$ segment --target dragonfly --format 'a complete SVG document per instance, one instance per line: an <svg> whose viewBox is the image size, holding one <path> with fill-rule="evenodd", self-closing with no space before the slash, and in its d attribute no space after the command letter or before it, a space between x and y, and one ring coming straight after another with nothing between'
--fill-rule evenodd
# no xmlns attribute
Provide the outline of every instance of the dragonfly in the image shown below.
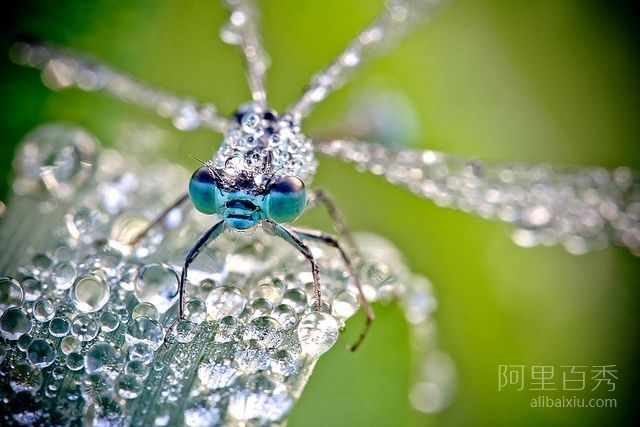
<svg viewBox="0 0 640 427"><path fill-rule="evenodd" d="M184 317L185 286L189 266L203 248L226 230L245 231L258 226L292 244L309 262L313 277L316 308L322 309L321 280L313 255L305 241L321 242L337 248L359 292L366 319L365 327L352 348L356 348L366 335L374 316L362 290L351 256L355 248L349 230L328 193L308 189L317 167L316 154L342 159L440 205L515 225L514 239L524 247L539 244L561 244L570 252L579 254L614 243L627 247L634 254L640 253L640 225L638 221L640 194L637 174L625 167L615 169L562 167L501 162L483 162L439 152L396 148L352 138L309 138L302 132L303 122L317 105L349 81L362 66L400 41L418 25L430 19L441 2L433 0L393 0L331 63L316 74L302 94L280 114L270 108L264 82L270 62L259 33L257 9L253 1L231 0L225 2L231 18L221 33L224 42L237 46L242 54L252 101L238 108L231 118L219 114L213 104L204 104L155 88L82 54L49 45L18 44L13 48L15 62L41 69L44 82L54 89L76 88L92 92L104 92L118 99L151 109L170 119L176 128L182 131L206 128L223 134L223 141L211 160L203 161L190 180L188 196L182 196L149 224L156 226L171 210L190 201L200 212L218 216L217 221L195 242L184 263L180 280L179 317ZM334 235L289 225L309 208L320 204L325 206L338 232L348 243L347 248Z"/></svg>

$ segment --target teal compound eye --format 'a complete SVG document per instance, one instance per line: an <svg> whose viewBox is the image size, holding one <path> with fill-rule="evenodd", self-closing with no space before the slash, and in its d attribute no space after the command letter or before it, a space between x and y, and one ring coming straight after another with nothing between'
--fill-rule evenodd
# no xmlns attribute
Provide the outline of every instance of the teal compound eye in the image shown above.
<svg viewBox="0 0 640 427"><path fill-rule="evenodd" d="M216 181L210 168L206 166L202 166L194 172L189 183L189 195L192 202L196 209L202 213L207 214L213 214L217 213L219 209L218 202L216 197L217 189Z"/></svg>
<svg viewBox="0 0 640 427"><path fill-rule="evenodd" d="M300 178L293 176L283 176L275 179L273 183L269 186L265 201L266 213L268 217L279 223L285 223L293 221L297 218L304 212L307 201L307 192L304 183Z"/></svg>

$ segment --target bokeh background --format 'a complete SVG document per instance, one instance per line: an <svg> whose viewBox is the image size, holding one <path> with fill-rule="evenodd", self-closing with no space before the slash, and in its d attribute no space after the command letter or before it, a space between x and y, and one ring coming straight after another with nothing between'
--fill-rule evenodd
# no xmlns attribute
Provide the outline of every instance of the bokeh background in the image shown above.
<svg viewBox="0 0 640 427"><path fill-rule="evenodd" d="M622 248L613 248L577 257L555 247L521 249L510 242L509 227L436 206L335 160L323 159L315 184L331 191L355 231L371 231L387 237L399 247L412 269L432 280L440 303L437 314L440 346L451 355L458 368L457 394L449 408L437 415L422 415L411 408L407 396L412 374L406 324L396 306L375 306L378 320L361 350L351 355L340 344L322 358L290 420L291 426L423 426L538 426L631 425L637 417L640 261ZM406 95L420 123L413 130L413 146L478 158L613 167L626 164L640 171L640 59L637 17L629 1L539 0L459 0L444 6L430 24L417 30L402 46L366 68L357 79L323 103L304 124L307 135L318 134L339 122L355 94L381 87ZM220 42L217 33L227 14L217 1L36 1L2 4L2 52L15 40L50 41L85 51L154 85L216 104L222 113L230 112L249 97L238 52ZM196 168L190 155L206 159L221 137L203 129L183 135L153 114L112 99L76 91L53 93L42 86L36 71L13 66L2 53L0 87L0 199L6 202L14 147L25 133L44 121L65 121L81 124L108 145L121 131L122 126L158 125L168 143L162 147L139 149L140 156L163 156ZM271 105L280 111L294 99L313 73L333 59L358 30L376 15L381 2L366 0L283 1L263 2L262 25L272 60L268 83ZM615 391L549 392L498 390L498 366L503 364L562 366L617 365ZM617 399L617 408L530 408L530 400L539 396ZM303 224L328 227L322 216L311 215Z"/></svg>

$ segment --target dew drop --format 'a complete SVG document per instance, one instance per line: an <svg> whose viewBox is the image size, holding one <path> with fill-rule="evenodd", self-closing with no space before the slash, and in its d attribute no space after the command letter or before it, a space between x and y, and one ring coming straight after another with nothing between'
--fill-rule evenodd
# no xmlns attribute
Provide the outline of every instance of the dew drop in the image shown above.
<svg viewBox="0 0 640 427"><path fill-rule="evenodd" d="M78 352L74 351L67 354L65 361L66 367L72 371L78 371L82 369L84 365L84 361L85 359L83 355Z"/></svg>
<svg viewBox="0 0 640 427"><path fill-rule="evenodd" d="M52 275L54 284L56 288L60 290L64 290L68 289L72 286L77 274L76 269L70 262L60 262L54 266Z"/></svg>
<svg viewBox="0 0 640 427"><path fill-rule="evenodd" d="M139 381L143 381L148 377L149 370L148 366L141 360L130 360L126 362L124 370L125 374L134 375Z"/></svg>
<svg viewBox="0 0 640 427"><path fill-rule="evenodd" d="M31 364L25 363L19 363L9 371L10 385L14 392L18 393L22 391L25 391L33 393L37 392L40 388L43 382L43 378L42 371Z"/></svg>
<svg viewBox="0 0 640 427"><path fill-rule="evenodd" d="M137 342L130 346L129 356L128 356L131 361L139 361L147 365L153 360L154 353L150 345L144 342Z"/></svg>
<svg viewBox="0 0 640 427"><path fill-rule="evenodd" d="M232 286L221 286L211 291L206 300L207 312L210 318L215 320L219 320L226 316L232 316L237 317L243 310L246 303L246 299L241 290Z"/></svg>
<svg viewBox="0 0 640 427"><path fill-rule="evenodd" d="M40 282L35 278L31 276L26 276L28 277L23 278L21 282L21 287L24 293L24 301L34 301L38 299L42 294L42 286Z"/></svg>
<svg viewBox="0 0 640 427"><path fill-rule="evenodd" d="M120 323L120 320L117 314L109 310L104 310L100 315L98 320L102 331L107 332L111 332L117 329Z"/></svg>
<svg viewBox="0 0 640 427"><path fill-rule="evenodd" d="M33 340L27 349L27 360L38 368L45 368L53 363L56 359L56 351L52 344L48 341L39 338L34 340Z"/></svg>
<svg viewBox="0 0 640 427"><path fill-rule="evenodd" d="M33 307L33 315L35 319L42 323L47 322L52 319L55 315L56 310L54 305L52 301L48 299L40 299L36 301Z"/></svg>
<svg viewBox="0 0 640 427"><path fill-rule="evenodd" d="M279 421L288 413L293 403L293 398L288 392L284 384L272 380L263 374L259 374L254 377L248 378L243 387L239 387L236 392L232 394L229 400L228 410L230 415L237 420L261 420L263 425L264 421L272 422Z"/></svg>
<svg viewBox="0 0 640 427"><path fill-rule="evenodd" d="M196 325L188 320L184 319L178 322L175 328L175 333L176 341L180 343L186 343L190 342L195 338L196 332Z"/></svg>
<svg viewBox="0 0 640 427"><path fill-rule="evenodd" d="M69 322L63 317L54 317L49 324L49 333L55 337L63 337L69 333L69 327L70 329Z"/></svg>
<svg viewBox="0 0 640 427"><path fill-rule="evenodd" d="M132 318L135 319L142 317L146 317L152 320L158 320L159 316L158 311L154 305L150 303L146 302L141 302L135 306L132 312Z"/></svg>
<svg viewBox="0 0 640 427"><path fill-rule="evenodd" d="M162 343L164 338L164 330L158 321L144 317L140 317L131 321L127 326L125 334L125 340L130 346L139 343L144 343L150 346L154 351L157 350Z"/></svg>
<svg viewBox="0 0 640 427"><path fill-rule="evenodd" d="M122 355L120 350L107 343L95 343L86 353L84 360L84 365L85 369L88 374L97 373L106 375L108 378L115 379L120 373L122 361Z"/></svg>
<svg viewBox="0 0 640 427"><path fill-rule="evenodd" d="M165 313L173 304L177 296L179 279L177 274L173 268L168 265L159 263L154 263L143 266L140 270L138 277L135 283L134 293L139 301L152 303L160 313Z"/></svg>
<svg viewBox="0 0 640 427"><path fill-rule="evenodd" d="M123 421L125 414L124 410L116 398L107 393L103 393L95 398L92 402L85 407L85 417L83 421L85 425L112 427L123 425Z"/></svg>
<svg viewBox="0 0 640 427"><path fill-rule="evenodd" d="M21 306L24 300L24 293L18 281L8 276L0 276L0 314L10 307L15 306Z"/></svg>
<svg viewBox="0 0 640 427"><path fill-rule="evenodd" d="M94 312L99 310L109 301L110 291L108 285L102 278L92 274L88 274L78 277L74 282L71 294L75 305L78 310L84 313Z"/></svg>
<svg viewBox="0 0 640 427"><path fill-rule="evenodd" d="M231 316L226 316L219 321L218 325L218 330L214 338L215 341L220 343L229 342L235 340L239 327L238 321L235 317Z"/></svg>
<svg viewBox="0 0 640 427"><path fill-rule="evenodd" d="M94 339L97 335L100 329L98 323L91 315L87 314L79 314L72 320L71 325L71 333L75 336L81 341L90 341Z"/></svg>
<svg viewBox="0 0 640 427"><path fill-rule="evenodd" d="M202 301L198 299L192 299L187 302L185 309L185 314L187 319L197 325L201 324L206 320L207 310L206 304Z"/></svg>
<svg viewBox="0 0 640 427"><path fill-rule="evenodd" d="M209 360L204 362L199 365L197 374L200 381L207 389L218 389L230 386L238 375L238 371L237 367L233 366L231 361L223 358Z"/></svg>
<svg viewBox="0 0 640 427"><path fill-rule="evenodd" d="M118 377L116 383L116 389L119 396L125 399L129 400L134 399L138 397L143 388L141 382L133 375L129 374L125 374Z"/></svg>
<svg viewBox="0 0 640 427"><path fill-rule="evenodd" d="M17 307L11 307L4 311L0 320L0 331L5 338L9 340L17 340L21 336L30 332L33 324L31 318L24 309Z"/></svg>
<svg viewBox="0 0 640 427"><path fill-rule="evenodd" d="M357 297L351 292L345 290L336 296L332 303L333 314L337 317L341 319L346 319L352 316L357 310L359 306Z"/></svg>
<svg viewBox="0 0 640 427"><path fill-rule="evenodd" d="M282 342L283 337L280 324L272 318L267 316L264 316L253 319L247 326L243 336L243 340L247 341L252 339L257 341L267 348L275 348Z"/></svg>
<svg viewBox="0 0 640 427"><path fill-rule="evenodd" d="M60 349L63 354L67 355L73 352L79 352L81 349L81 341L75 337L70 335L66 335L68 336L63 337L60 343Z"/></svg>
<svg viewBox="0 0 640 427"><path fill-rule="evenodd" d="M292 288L285 292L282 298L282 303L290 306L297 314L303 313L307 305L307 294L302 289L296 288Z"/></svg>
<svg viewBox="0 0 640 427"><path fill-rule="evenodd" d="M271 317L275 319L282 327L285 330L291 329L297 322L296 312L289 305L285 304L279 304L272 310Z"/></svg>
<svg viewBox="0 0 640 427"><path fill-rule="evenodd" d="M337 340L338 334L338 325L336 320L331 315L320 312L311 312L303 318L298 326L298 336L301 347L304 352L314 357L318 357L332 347Z"/></svg>
<svg viewBox="0 0 640 427"><path fill-rule="evenodd" d="M32 338L30 334L23 334L18 338L17 342L17 346L20 351L26 352L29 345L33 340L33 336Z"/></svg>

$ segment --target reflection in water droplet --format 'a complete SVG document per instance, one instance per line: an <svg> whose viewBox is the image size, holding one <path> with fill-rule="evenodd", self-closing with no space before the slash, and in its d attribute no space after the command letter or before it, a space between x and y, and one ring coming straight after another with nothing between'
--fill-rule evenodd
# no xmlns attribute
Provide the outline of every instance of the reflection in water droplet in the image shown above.
<svg viewBox="0 0 640 427"><path fill-rule="evenodd" d="M72 292L71 293L74 303L79 311L86 313L98 311L107 303L110 293L107 283L99 277L91 274L78 277L73 284Z"/></svg>
<svg viewBox="0 0 640 427"><path fill-rule="evenodd" d="M231 395L229 402L228 410L230 415L237 420L261 420L262 423L279 421L288 413L293 403L293 397L288 393L285 385L281 383L273 381L263 374L259 374L246 380L244 387L239 386L237 391Z"/></svg>
<svg viewBox="0 0 640 427"><path fill-rule="evenodd" d="M94 401L85 407L85 417L83 421L85 425L101 426L114 427L122 425L125 413L123 408L115 397L108 393L104 393L96 397Z"/></svg>
<svg viewBox="0 0 640 427"><path fill-rule="evenodd" d="M301 347L304 352L314 357L318 357L334 345L337 340L338 332L338 325L334 317L328 314L320 312L311 312L303 318L298 326L298 335Z"/></svg>
<svg viewBox="0 0 640 427"><path fill-rule="evenodd" d="M285 292L282 298L282 303L290 306L295 312L299 314L303 313L307 305L307 296L305 292L301 289L297 288L292 288Z"/></svg>
<svg viewBox="0 0 640 427"><path fill-rule="evenodd" d="M277 321L281 325L284 330L288 330L295 326L297 319L296 314L293 308L286 304L279 304L272 310L271 317Z"/></svg>
<svg viewBox="0 0 640 427"><path fill-rule="evenodd" d="M57 289L63 290L68 289L72 286L76 276L76 268L69 262L64 261L55 265L52 276L55 285Z"/></svg>
<svg viewBox="0 0 640 427"><path fill-rule="evenodd" d="M141 317L131 321L127 326L125 334L125 339L128 344L133 345L141 342L150 346L155 352L164 340L164 330L159 322L145 317Z"/></svg>
<svg viewBox="0 0 640 427"><path fill-rule="evenodd" d="M33 324L31 319L25 310L17 307L12 307L6 310L5 310L0 319L0 331L5 338L9 340L17 340L22 335L30 332Z"/></svg>
<svg viewBox="0 0 640 427"><path fill-rule="evenodd" d="M25 391L34 393L38 391L42 385L43 379L42 371L31 364L25 363L19 363L9 371L9 383L14 392L19 393L17 392Z"/></svg>
<svg viewBox="0 0 640 427"><path fill-rule="evenodd" d="M214 320L219 320L226 316L232 316L236 317L241 313L245 306L246 300L241 290L232 286L221 286L211 291L206 300L207 312L210 318Z"/></svg>
<svg viewBox="0 0 640 427"><path fill-rule="evenodd" d="M119 376L116 381L116 389L119 396L125 399L129 400L137 398L142 390L143 387L141 382L133 375L129 374L125 374Z"/></svg>
<svg viewBox="0 0 640 427"><path fill-rule="evenodd" d="M202 301L198 299L192 299L187 302L185 309L185 314L187 319L197 325L203 323L206 319L207 311L206 304Z"/></svg>
<svg viewBox="0 0 640 427"><path fill-rule="evenodd" d="M132 312L132 319L136 319L140 317L146 317L152 320L158 320L159 316L158 311L154 305L150 303L146 302L141 302L135 306Z"/></svg>
<svg viewBox="0 0 640 427"><path fill-rule="evenodd" d="M359 306L358 301L356 295L349 291L345 290L336 296L336 297L333 301L332 309L335 316L341 319L346 319L352 316L357 310Z"/></svg>
<svg viewBox="0 0 640 427"><path fill-rule="evenodd" d="M179 279L177 274L173 268L166 264L152 263L141 268L135 284L134 295L142 302L148 302L154 305L158 312L165 313L173 304L177 297Z"/></svg>
<svg viewBox="0 0 640 427"><path fill-rule="evenodd" d="M74 351L69 353L68 353L66 358L65 363L68 368L73 371L78 371L83 368L84 364L84 356L78 352Z"/></svg>
<svg viewBox="0 0 640 427"><path fill-rule="evenodd" d="M283 338L280 324L272 318L267 316L264 316L253 319L246 328L242 339L246 341L254 339L267 348L275 348L282 342Z"/></svg>
<svg viewBox="0 0 640 427"><path fill-rule="evenodd" d="M90 341L94 339L97 335L99 331L99 327L98 323L91 315L87 314L79 314L72 320L71 325L71 333L75 336L81 341Z"/></svg>
<svg viewBox="0 0 640 427"><path fill-rule="evenodd" d="M24 293L24 301L34 301L38 299L42 294L42 286L40 282L36 278L30 276L24 277L21 282L21 287Z"/></svg>
<svg viewBox="0 0 640 427"><path fill-rule="evenodd" d="M61 317L54 317L49 324L49 333L55 337L63 337L69 333L70 327L69 322L65 318Z"/></svg>
<svg viewBox="0 0 640 427"><path fill-rule="evenodd" d="M24 300L24 293L18 281L8 276L0 276L0 315L8 308L14 306L21 306Z"/></svg>
<svg viewBox="0 0 640 427"><path fill-rule="evenodd" d="M109 310L104 310L100 315L98 320L101 328L104 332L110 332L114 331L118 327L120 323L120 319L116 314Z"/></svg>
<svg viewBox="0 0 640 427"><path fill-rule="evenodd" d="M55 361L56 355L56 350L50 342L43 339L34 339L29 345L27 349L27 360L37 367L44 368L51 365Z"/></svg>
<svg viewBox="0 0 640 427"><path fill-rule="evenodd" d="M53 302L49 299L41 299L36 301L33 307L33 312L34 318L38 321L43 323L48 321L52 319L55 315L56 310Z"/></svg>
<svg viewBox="0 0 640 427"><path fill-rule="evenodd" d="M73 352L79 352L81 349L81 342L74 336L68 335L61 339L60 345L60 349L63 353L67 355Z"/></svg>
<svg viewBox="0 0 640 427"><path fill-rule="evenodd" d="M122 361L122 356L120 350L107 343L95 343L86 353L84 360L84 366L87 373L98 373L103 374L112 379L116 378L120 372Z"/></svg>
<svg viewBox="0 0 640 427"><path fill-rule="evenodd" d="M180 343L186 343L190 342L195 338L196 332L196 325L188 320L184 319L178 322L175 328L175 333L176 341Z"/></svg>

